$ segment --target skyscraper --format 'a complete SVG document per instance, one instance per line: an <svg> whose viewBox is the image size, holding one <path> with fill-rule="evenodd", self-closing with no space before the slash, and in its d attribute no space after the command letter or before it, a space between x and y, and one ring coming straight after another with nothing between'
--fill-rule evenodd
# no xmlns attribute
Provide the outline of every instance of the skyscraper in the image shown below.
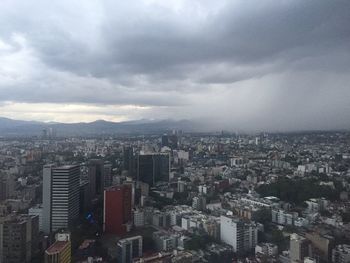
<svg viewBox="0 0 350 263"><path fill-rule="evenodd" d="M52 186L51 181L52 183L52 170L55 166L51 164L48 165L44 165L43 170L43 198L42 223L42 228L44 233L49 234L51 231L51 203L52 195L51 197Z"/></svg>
<svg viewBox="0 0 350 263"><path fill-rule="evenodd" d="M168 153L154 153L152 154L141 154L138 156L137 179L150 185L151 186L155 185L155 183L161 181L165 181L165 182L169 181L170 169L170 158Z"/></svg>
<svg viewBox="0 0 350 263"><path fill-rule="evenodd" d="M122 235L126 233L128 228L128 225L132 223L131 221L132 211L132 188L130 184L128 185L124 185L114 186L109 188L104 191L104 230L105 232L117 235Z"/></svg>
<svg viewBox="0 0 350 263"><path fill-rule="evenodd" d="M90 189L91 197L93 198L97 195L102 195L104 190L104 184L105 180L104 175L105 170L104 169L104 161L100 159L92 159L89 161L88 168L88 174L90 186L91 191Z"/></svg>
<svg viewBox="0 0 350 263"><path fill-rule="evenodd" d="M79 193L80 167L77 165L68 165L59 167L55 167L51 165L44 166L43 177L43 229L46 234L50 232L68 228L72 225L79 215Z"/></svg>
<svg viewBox="0 0 350 263"><path fill-rule="evenodd" d="M135 160L134 151L133 147L129 146L124 146L123 149L123 170L124 170L128 171L128 175L131 177L134 177L135 175Z"/></svg>

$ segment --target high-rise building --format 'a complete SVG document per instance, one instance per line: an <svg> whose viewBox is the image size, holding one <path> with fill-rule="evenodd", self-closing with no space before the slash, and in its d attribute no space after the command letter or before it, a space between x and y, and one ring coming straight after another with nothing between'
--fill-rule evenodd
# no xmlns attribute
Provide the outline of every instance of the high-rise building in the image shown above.
<svg viewBox="0 0 350 263"><path fill-rule="evenodd" d="M77 165L69 165L58 167L56 167L50 165L44 166L43 177L43 229L45 233L49 233L52 231L56 231L60 229L67 229L73 224L79 215L79 195L80 173L80 167Z"/></svg>
<svg viewBox="0 0 350 263"><path fill-rule="evenodd" d="M310 249L311 249L310 245L310 241L303 237L295 233L290 236L290 257L291 263L296 262L301 262L305 259L304 258L310 255Z"/></svg>
<svg viewBox="0 0 350 263"><path fill-rule="evenodd" d="M154 153L152 154L141 154L138 156L137 179L150 185L151 186L155 185L155 183L161 181L165 181L165 182L169 181L170 171L170 157L168 153Z"/></svg>
<svg viewBox="0 0 350 263"><path fill-rule="evenodd" d="M163 135L162 135L161 139L161 143L162 147L169 147L169 141L168 136L169 135L165 134Z"/></svg>
<svg viewBox="0 0 350 263"><path fill-rule="evenodd" d="M332 251L332 262L335 263L346 263L350 262L350 245L346 244L340 244L342 245L337 245Z"/></svg>
<svg viewBox="0 0 350 263"><path fill-rule="evenodd" d="M164 134L161 139L161 143L162 147L168 147L172 149L177 149L178 145L178 138L176 134L169 135L165 134Z"/></svg>
<svg viewBox="0 0 350 263"><path fill-rule="evenodd" d="M31 262L32 257L37 253L39 232L39 220L37 216L21 215L10 215L0 220L0 263L22 263Z"/></svg>
<svg viewBox="0 0 350 263"><path fill-rule="evenodd" d="M135 158L134 151L133 147L129 146L124 146L123 149L123 170L124 170L128 171L128 175L131 177L134 177L135 175Z"/></svg>
<svg viewBox="0 0 350 263"><path fill-rule="evenodd" d="M45 165L43 168L43 196L42 200L43 200L42 221L42 228L44 233L49 234L51 231L51 208L52 204L51 203L52 195L51 190L52 192L52 170L54 167L54 165L50 164L49 165Z"/></svg>
<svg viewBox="0 0 350 263"><path fill-rule="evenodd" d="M142 257L142 236L135 236L133 237L127 238L119 240L117 246L118 262L121 263L129 263L133 262L133 259Z"/></svg>
<svg viewBox="0 0 350 263"><path fill-rule="evenodd" d="M55 243L50 246L45 252L45 263L70 263L71 261L71 247L70 234L68 233L57 233L56 235L56 239Z"/></svg>
<svg viewBox="0 0 350 263"><path fill-rule="evenodd" d="M112 164L109 162L105 162L104 165L104 188L109 187L112 185Z"/></svg>
<svg viewBox="0 0 350 263"><path fill-rule="evenodd" d="M87 180L82 180L80 181L79 192L79 210L80 214L83 214L88 211L91 207L90 187L89 183Z"/></svg>
<svg viewBox="0 0 350 263"><path fill-rule="evenodd" d="M104 174L105 171L104 166L104 161L100 159L93 159L89 161L88 168L88 175L90 186L90 193L92 198L95 198L97 194L98 195L102 195L104 190L104 185L105 181Z"/></svg>
<svg viewBox="0 0 350 263"><path fill-rule="evenodd" d="M11 197L11 195L14 191L14 180L10 174L5 174L0 172L0 201L2 201Z"/></svg>
<svg viewBox="0 0 350 263"><path fill-rule="evenodd" d="M132 224L132 187L129 183L128 185L123 185L115 186L108 188L104 191L104 230L105 232L117 235L122 235L126 233L128 229L128 226Z"/></svg>
<svg viewBox="0 0 350 263"><path fill-rule="evenodd" d="M257 243L258 233L258 229L256 224L252 222L248 221L244 221L241 219L229 216L220 216L220 227L221 241L227 244L232 246L234 252L240 254L252 251L255 247Z"/></svg>
<svg viewBox="0 0 350 263"><path fill-rule="evenodd" d="M39 224L39 230L42 231L43 231L42 218L43 209L41 204L37 205L36 205L32 207L28 210L28 215L34 216L38 216Z"/></svg>

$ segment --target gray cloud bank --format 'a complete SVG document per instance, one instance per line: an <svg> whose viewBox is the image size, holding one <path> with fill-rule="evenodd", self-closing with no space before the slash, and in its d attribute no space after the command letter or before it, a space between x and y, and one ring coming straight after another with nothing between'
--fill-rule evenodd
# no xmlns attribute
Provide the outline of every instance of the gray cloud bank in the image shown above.
<svg viewBox="0 0 350 263"><path fill-rule="evenodd" d="M302 0L263 1L257 0L215 1L151 1L15 1L5 0L0 2L0 102L23 103L85 104L101 106L107 105L138 105L150 108L136 117L151 118L194 118L207 120L210 125L224 128L281 130L350 128L350 86L350 1ZM135 118L134 112L124 113L126 118Z"/></svg>

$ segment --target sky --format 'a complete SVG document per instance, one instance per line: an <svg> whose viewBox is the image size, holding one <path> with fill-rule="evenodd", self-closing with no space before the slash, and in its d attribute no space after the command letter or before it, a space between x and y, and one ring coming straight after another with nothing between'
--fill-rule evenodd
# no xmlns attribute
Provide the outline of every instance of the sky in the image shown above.
<svg viewBox="0 0 350 263"><path fill-rule="evenodd" d="M211 127L254 130L290 130L350 128L350 0L263 0L131 0L125 1L75 0L0 0L0 116L14 119L63 122L86 122L102 119L116 122L141 119L194 119L203 121Z"/></svg>

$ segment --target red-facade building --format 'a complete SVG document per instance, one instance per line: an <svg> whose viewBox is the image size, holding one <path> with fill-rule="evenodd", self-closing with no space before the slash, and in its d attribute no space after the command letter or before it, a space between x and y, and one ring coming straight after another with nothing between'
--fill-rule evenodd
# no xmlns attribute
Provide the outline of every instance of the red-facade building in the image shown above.
<svg viewBox="0 0 350 263"><path fill-rule="evenodd" d="M131 185L128 185L124 185L114 186L109 188L104 191L104 232L117 235L124 235L127 231L127 224L131 222L132 216L132 189Z"/></svg>

